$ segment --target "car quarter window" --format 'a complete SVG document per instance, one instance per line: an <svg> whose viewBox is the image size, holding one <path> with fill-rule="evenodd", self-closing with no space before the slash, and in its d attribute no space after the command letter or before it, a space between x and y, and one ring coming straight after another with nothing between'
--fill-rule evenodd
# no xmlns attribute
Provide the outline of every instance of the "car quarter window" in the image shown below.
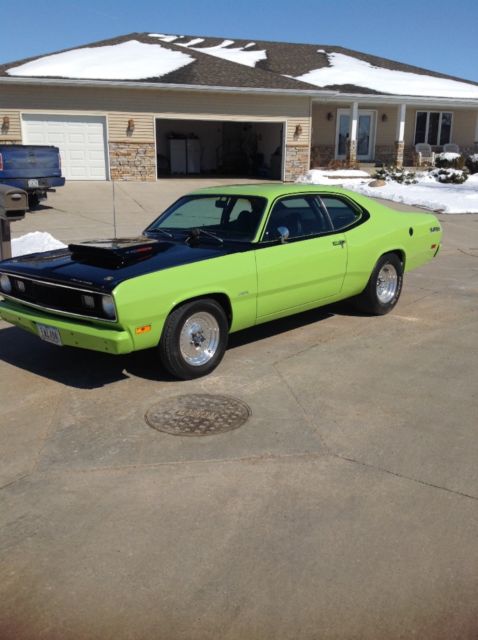
<svg viewBox="0 0 478 640"><path fill-rule="evenodd" d="M315 196L304 196L298 197L295 196L282 198L275 203L273 207L264 233L263 240L267 241L276 240L279 236L278 228L283 227L287 228L289 232L289 239L311 236L326 232L331 230L330 223L325 213L321 208Z"/></svg>
<svg viewBox="0 0 478 640"><path fill-rule="evenodd" d="M321 196L321 200L329 215L335 230L339 230L344 229L352 225L359 220L362 216L361 212L346 201L338 197L326 196Z"/></svg>

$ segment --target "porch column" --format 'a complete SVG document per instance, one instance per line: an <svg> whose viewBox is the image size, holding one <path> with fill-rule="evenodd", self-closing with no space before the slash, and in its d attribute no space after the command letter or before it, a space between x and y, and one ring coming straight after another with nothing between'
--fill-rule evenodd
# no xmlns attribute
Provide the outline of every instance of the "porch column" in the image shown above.
<svg viewBox="0 0 478 640"><path fill-rule="evenodd" d="M395 156L394 160L397 167L402 167L404 160L404 138L405 132L406 110L406 104L400 104L397 109L397 124L396 129L395 152Z"/></svg>
<svg viewBox="0 0 478 640"><path fill-rule="evenodd" d="M357 144L358 122L358 103L354 102L351 107L350 120L350 136L348 144L347 155L347 159L350 165L354 165L357 161Z"/></svg>

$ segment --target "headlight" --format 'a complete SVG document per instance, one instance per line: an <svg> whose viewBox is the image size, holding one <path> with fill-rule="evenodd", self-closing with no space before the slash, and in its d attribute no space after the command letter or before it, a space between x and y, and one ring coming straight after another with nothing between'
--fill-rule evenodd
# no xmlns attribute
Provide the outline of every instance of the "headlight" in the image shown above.
<svg viewBox="0 0 478 640"><path fill-rule="evenodd" d="M0 277L0 288L3 292L7 294L11 293L12 289L12 283L10 279L7 275L3 274Z"/></svg>
<svg viewBox="0 0 478 640"><path fill-rule="evenodd" d="M105 314L109 318L116 318L116 311L114 301L112 295L103 295L101 299L102 308Z"/></svg>

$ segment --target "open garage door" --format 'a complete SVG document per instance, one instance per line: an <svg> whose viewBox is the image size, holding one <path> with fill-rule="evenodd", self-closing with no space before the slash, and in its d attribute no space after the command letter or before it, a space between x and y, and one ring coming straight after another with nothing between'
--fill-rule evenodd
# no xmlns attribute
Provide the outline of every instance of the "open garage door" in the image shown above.
<svg viewBox="0 0 478 640"><path fill-rule="evenodd" d="M280 122L249 122L192 120L157 118L156 123L157 166L159 177L189 175L209 177L216 176L281 180L283 175L283 134L284 124Z"/></svg>
<svg viewBox="0 0 478 640"><path fill-rule="evenodd" d="M107 180L107 172L105 118L92 116L75 116L44 114L26 114L22 115L23 123L23 139L25 144L40 145L53 145L59 147L62 161L62 174L69 180Z"/></svg>

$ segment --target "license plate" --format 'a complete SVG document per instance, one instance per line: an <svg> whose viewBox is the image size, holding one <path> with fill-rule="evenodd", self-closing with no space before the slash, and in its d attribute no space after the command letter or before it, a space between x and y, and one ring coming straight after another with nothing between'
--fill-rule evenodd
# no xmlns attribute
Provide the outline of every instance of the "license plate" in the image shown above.
<svg viewBox="0 0 478 640"><path fill-rule="evenodd" d="M28 182L28 186L31 187L37 187L39 186L39 182L38 179L29 179Z"/></svg>
<svg viewBox="0 0 478 640"><path fill-rule="evenodd" d="M37 324L38 333L40 338L55 345L62 346L62 342L61 339L60 334L57 328L46 325L41 324Z"/></svg>

